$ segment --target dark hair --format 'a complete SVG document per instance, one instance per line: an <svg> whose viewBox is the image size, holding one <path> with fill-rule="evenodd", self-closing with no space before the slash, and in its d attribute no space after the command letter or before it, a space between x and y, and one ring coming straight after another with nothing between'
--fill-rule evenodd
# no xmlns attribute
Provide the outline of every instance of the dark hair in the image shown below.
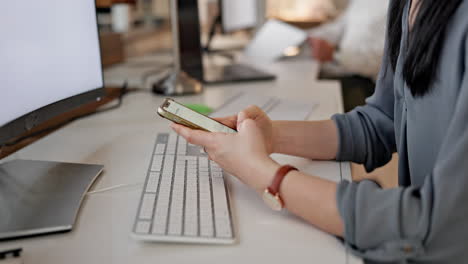
<svg viewBox="0 0 468 264"><path fill-rule="evenodd" d="M430 90L432 83L436 80L441 51L445 38L445 34L447 26L451 18L456 11L462 0L420 0L419 5L419 10L414 23L408 42L405 61L403 68L403 77L414 96L422 96ZM392 68L395 70L400 50L400 45L402 34L402 20L406 3L411 0L393 0L389 8L388 47L389 56Z"/></svg>

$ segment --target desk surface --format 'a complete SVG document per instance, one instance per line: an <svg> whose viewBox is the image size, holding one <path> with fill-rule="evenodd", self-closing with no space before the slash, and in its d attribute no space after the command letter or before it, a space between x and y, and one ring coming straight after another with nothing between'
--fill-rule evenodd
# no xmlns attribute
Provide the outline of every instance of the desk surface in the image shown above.
<svg viewBox="0 0 468 264"><path fill-rule="evenodd" d="M273 263L284 263L292 260L296 263L314 262L321 263L361 263L361 261L348 254L342 244L335 238L322 232L287 212L276 213L267 208L256 194L233 177L228 177L227 182L232 199L235 227L238 239L237 244L225 246L190 245L137 242L129 236L136 212L141 189L149 163L155 137L158 132L169 131L168 122L156 116L156 108L164 99L144 92L128 95L119 109L75 122L20 151L8 158L35 159L104 164L105 170L94 186L94 190L122 184L130 186L107 192L88 195L83 204L74 230L68 233L1 243L0 248L20 246L24 248L24 263L156 263L242 263L251 263L255 261ZM230 97L242 91L275 96L303 101L318 101L319 105L312 114L311 119L329 118L333 113L342 111L341 92L338 82L316 82L318 66L314 63L304 60L290 60L266 66L269 70L278 74L276 82L264 82L207 87L202 95L177 98L182 102L202 103L216 107ZM274 158L283 163L288 162L309 173L337 181L343 177L350 179L349 163L319 162L276 154Z"/></svg>

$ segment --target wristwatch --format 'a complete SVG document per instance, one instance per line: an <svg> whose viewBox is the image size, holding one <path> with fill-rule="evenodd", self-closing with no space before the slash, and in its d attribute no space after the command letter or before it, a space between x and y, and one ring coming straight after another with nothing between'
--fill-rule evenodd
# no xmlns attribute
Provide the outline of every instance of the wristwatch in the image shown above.
<svg viewBox="0 0 468 264"><path fill-rule="evenodd" d="M284 165L278 169L270 186L265 189L262 196L265 203L272 209L276 211L281 211L284 207L284 203L279 194L279 191L281 183L284 178L289 172L293 170L297 170L298 169L290 165Z"/></svg>

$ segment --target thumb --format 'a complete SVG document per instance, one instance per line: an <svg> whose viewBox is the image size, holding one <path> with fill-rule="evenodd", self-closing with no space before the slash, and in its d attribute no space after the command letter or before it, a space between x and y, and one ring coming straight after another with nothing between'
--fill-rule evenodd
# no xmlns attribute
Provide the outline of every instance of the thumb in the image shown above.
<svg viewBox="0 0 468 264"><path fill-rule="evenodd" d="M237 128L241 128L240 127L245 120L248 119L247 113L244 111L242 111L238 113L237 120Z"/></svg>
<svg viewBox="0 0 468 264"><path fill-rule="evenodd" d="M252 131L257 131L258 129L258 128L254 120L250 119L246 119L240 124L239 131L241 133Z"/></svg>

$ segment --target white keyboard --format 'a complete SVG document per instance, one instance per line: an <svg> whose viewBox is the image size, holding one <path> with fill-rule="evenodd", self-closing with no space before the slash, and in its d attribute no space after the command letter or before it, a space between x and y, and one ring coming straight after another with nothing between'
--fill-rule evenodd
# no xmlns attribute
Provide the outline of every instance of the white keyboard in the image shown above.
<svg viewBox="0 0 468 264"><path fill-rule="evenodd" d="M234 115L251 105L256 105L266 112L272 120L289 120L298 121L307 120L314 109L318 104L314 102L308 103L304 103L278 98L277 97L261 96L249 93L240 93L232 98L221 106L215 112L210 115L212 117L222 117Z"/></svg>
<svg viewBox="0 0 468 264"><path fill-rule="evenodd" d="M231 243L235 241L229 197L225 183L222 169L215 163L208 160L207 156L200 147L189 144L182 138L173 133L160 133L157 137L151 162L141 196L132 234L135 238L146 241L185 242L183 243ZM274 97L258 96L247 93L242 93L231 99L210 116L215 117L221 117L236 114L250 105L256 105L260 107L274 120L306 120L317 104L313 103L307 104L284 100Z"/></svg>
<svg viewBox="0 0 468 264"><path fill-rule="evenodd" d="M152 159L143 189L133 229L133 236L138 239L148 241L157 241L195 243L218 243L223 244L235 242L229 199L222 169L215 163L209 160L207 156L200 147L189 144L181 137L174 133L160 133L157 137Z"/></svg>

